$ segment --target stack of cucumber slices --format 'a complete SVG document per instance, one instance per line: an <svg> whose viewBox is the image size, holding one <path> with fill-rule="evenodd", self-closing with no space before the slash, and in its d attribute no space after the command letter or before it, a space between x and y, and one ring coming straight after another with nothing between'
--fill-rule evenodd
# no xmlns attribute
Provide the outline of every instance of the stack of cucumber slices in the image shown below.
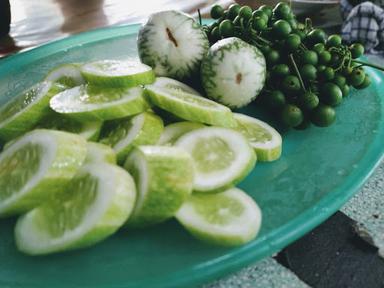
<svg viewBox="0 0 384 288"><path fill-rule="evenodd" d="M230 246L243 244L255 238L261 225L261 212L254 200L244 192L234 186L247 176L257 161L272 161L280 157L282 144L280 134L266 123L248 116L234 113L227 107L201 96L190 87L176 80L164 77L156 78L152 68L135 60L104 60L82 64L66 64L56 68L41 82L17 96L0 108L0 141L6 143L0 155L0 217L19 216L15 229L15 240L19 250L34 256L90 246L108 237L121 228L125 230L141 228L163 222L174 217L195 237L209 243ZM159 108L164 112L177 117L181 120L171 124L154 112Z"/></svg>

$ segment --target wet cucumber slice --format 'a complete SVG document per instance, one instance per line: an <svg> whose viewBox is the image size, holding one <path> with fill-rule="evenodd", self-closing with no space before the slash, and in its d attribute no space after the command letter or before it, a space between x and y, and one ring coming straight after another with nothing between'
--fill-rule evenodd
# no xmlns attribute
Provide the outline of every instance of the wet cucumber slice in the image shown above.
<svg viewBox="0 0 384 288"><path fill-rule="evenodd" d="M0 154L0 217L3 217L23 213L39 205L54 195L63 190L65 186L74 175L82 164L85 158L87 150L87 146L86 141L83 137L70 133L52 130L39 129L28 133L17 139Z"/></svg>
<svg viewBox="0 0 384 288"><path fill-rule="evenodd" d="M159 87L164 88L177 90L181 90L183 92L201 96L201 94L191 87L185 84L184 83L174 79L166 77L157 77L155 82L153 84Z"/></svg>
<svg viewBox="0 0 384 288"><path fill-rule="evenodd" d="M114 60L103 60L101 61L97 61L85 64L81 68L81 73L86 80L91 84L110 87L134 87L140 85L152 84L155 80L155 74L151 67L144 64L136 60L126 60L122 61Z"/></svg>
<svg viewBox="0 0 384 288"><path fill-rule="evenodd" d="M137 146L128 157L124 166L131 174L135 180L137 189L138 195L134 210L127 223L127 227L142 227L162 222L169 218L173 217L176 212L191 192L193 184L193 165L191 157L183 150L176 147L154 146Z"/></svg>
<svg viewBox="0 0 384 288"><path fill-rule="evenodd" d="M178 139L183 135L188 132L198 129L206 127L206 126L200 123L184 121L183 122L179 122L167 125L164 130L160 137L159 142L158 140L157 145L161 145L172 146L176 141Z"/></svg>
<svg viewBox="0 0 384 288"><path fill-rule="evenodd" d="M82 85L61 92L51 99L50 106L53 110L57 112L80 121L107 120L121 118L141 113L149 108L149 106L143 96L143 89L139 87L131 88L101 88L94 86L88 86Z"/></svg>
<svg viewBox="0 0 384 288"><path fill-rule="evenodd" d="M244 135L248 140L250 144L254 149L257 155L258 161L273 161L277 159L281 156L282 148L282 138L280 134L272 127L266 123L262 121L252 117L234 112L234 116L238 124L235 129Z"/></svg>
<svg viewBox="0 0 384 288"><path fill-rule="evenodd" d="M50 112L49 103L51 97L61 91L59 87L51 82L46 81L39 83L18 95L12 99L0 108L0 138L6 141L8 141L30 130L46 115Z"/></svg>
<svg viewBox="0 0 384 288"><path fill-rule="evenodd" d="M116 153L118 163L123 163L133 147L140 145L151 145L156 143L159 139L164 127L162 119L151 112L144 112L130 119L121 120L107 135L106 137L101 140L101 143L111 146Z"/></svg>
<svg viewBox="0 0 384 288"><path fill-rule="evenodd" d="M32 210L18 219L15 229L15 238L18 250L31 255L39 255L75 249L90 246L113 234L121 226L125 223L133 208L136 195L135 185L131 176L123 169L114 165L100 162L83 166L70 183L65 193L61 193L55 198Z"/></svg>
<svg viewBox="0 0 384 288"><path fill-rule="evenodd" d="M163 11L150 15L149 19L142 27L139 32L138 39L138 50L141 61L153 68L157 76L166 76L178 79L188 78L199 71L201 61L205 55L209 47L209 42L206 35L201 26L193 18L186 14L178 11L172 11Z"/></svg>
<svg viewBox="0 0 384 288"><path fill-rule="evenodd" d="M185 120L226 127L234 127L236 124L230 109L222 105L198 95L188 93L178 89L167 87L163 87L157 86L155 81L155 84L146 86L145 90L145 94L151 103Z"/></svg>
<svg viewBox="0 0 384 288"><path fill-rule="evenodd" d="M51 113L50 115L41 120L41 121L36 128L50 129L55 130L65 131L73 133L78 134L83 137L87 140L92 141L97 141L100 133L103 122L98 120L93 121L81 122L77 120L62 116L61 114L55 113Z"/></svg>
<svg viewBox="0 0 384 288"><path fill-rule="evenodd" d="M252 170L256 163L256 155L245 137L238 132L231 129L214 127L208 127L191 131L183 135L175 142L175 146L182 148L192 156L195 170L194 185L194 191L199 192L219 192L235 185L247 176Z"/></svg>
<svg viewBox="0 0 384 288"><path fill-rule="evenodd" d="M54 68L47 75L45 79L45 81L51 81L62 85L67 88L70 88L84 84L85 84L85 81L83 77L80 72L80 70L81 64L70 63L68 64L64 64Z"/></svg>
<svg viewBox="0 0 384 288"><path fill-rule="evenodd" d="M254 239L257 235L261 225L262 217L260 209L253 199L240 189L236 188L232 188L221 193L213 194L192 194L176 214L176 219L195 237L205 242L216 245L223 246L233 246L242 245Z"/></svg>
<svg viewBox="0 0 384 288"><path fill-rule="evenodd" d="M235 37L231 37L219 41L212 45L203 61L201 65L201 73L202 85L209 98L225 105L231 108L239 108L245 106L257 97L264 86L266 75L266 61L261 51L256 47L247 43L240 39Z"/></svg>
<svg viewBox="0 0 384 288"><path fill-rule="evenodd" d="M93 163L104 162L112 164L116 164L116 161L117 163L115 151L110 147L106 145L99 143L92 142L88 142L87 145L87 153L85 161L87 163Z"/></svg>

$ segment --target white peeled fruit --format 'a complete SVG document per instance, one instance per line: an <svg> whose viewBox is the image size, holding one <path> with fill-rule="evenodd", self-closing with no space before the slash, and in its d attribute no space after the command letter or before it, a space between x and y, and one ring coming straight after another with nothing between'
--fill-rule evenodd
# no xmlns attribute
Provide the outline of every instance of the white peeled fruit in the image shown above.
<svg viewBox="0 0 384 288"><path fill-rule="evenodd" d="M49 103L51 97L61 91L61 89L50 81L44 81L46 82L41 82L28 89L16 96L6 103L0 108L0 139L8 141L30 130L44 117L50 112Z"/></svg>
<svg viewBox="0 0 384 288"><path fill-rule="evenodd" d="M75 249L90 246L102 240L116 232L127 220L134 206L136 195L135 185L131 176L123 169L115 165L99 162L83 166L70 183L65 191L53 199L30 211L18 219L15 229L15 238L18 249L27 254L38 255Z"/></svg>
<svg viewBox="0 0 384 288"><path fill-rule="evenodd" d="M60 65L54 68L49 72L45 78L45 81L51 81L65 86L65 87L69 88L81 85L81 84L85 84L85 81L80 72L80 70L81 64L70 63L66 64Z"/></svg>
<svg viewBox="0 0 384 288"><path fill-rule="evenodd" d="M170 10L172 11L163 11L151 14L147 21L142 27L139 32L138 39L138 50L141 61L153 68L157 76L165 76L178 79L182 79L187 78L198 72L201 62L209 47L209 42L206 35L201 26L193 18L186 14L178 11Z"/></svg>
<svg viewBox="0 0 384 288"><path fill-rule="evenodd" d="M213 194L192 194L187 200L176 214L176 219L195 237L205 242L216 245L223 246L235 246L242 245L254 239L257 235L261 225L262 217L261 210L253 199L240 189L236 188L231 188L221 193Z"/></svg>
<svg viewBox="0 0 384 288"><path fill-rule="evenodd" d="M250 146L246 138L240 133L231 129L215 127L207 127L205 128L197 129L187 133L182 136L175 142L175 146L182 148L192 156L195 170L194 185L194 191L201 192L218 192L235 185L245 178L252 170L256 163L256 154Z"/></svg>
<svg viewBox="0 0 384 288"><path fill-rule="evenodd" d="M143 145L150 145L155 144L159 139L164 127L162 119L153 113L151 112L145 112L128 119L119 120L115 126L111 128L105 138L101 139L101 143L111 146L116 153L118 163L124 163L125 160L130 151L136 146Z"/></svg>
<svg viewBox="0 0 384 288"><path fill-rule="evenodd" d="M88 82L94 85L109 87L135 87L139 85L151 84L155 79L155 74L151 67L144 64L136 60L130 59L125 60L102 60L84 64L81 68L81 73Z"/></svg>
<svg viewBox="0 0 384 288"><path fill-rule="evenodd" d="M156 84L157 80L154 84L145 86L145 95L152 104L182 119L190 121L225 127L233 127L237 124L233 117L231 110L227 107L199 95L189 93L183 90L173 86L161 86Z"/></svg>
<svg viewBox="0 0 384 288"><path fill-rule="evenodd" d="M70 133L52 130L38 129L28 133L14 141L0 154L0 217L3 217L23 213L39 205L51 197L62 191L81 166L86 156L87 148L86 140L80 136Z"/></svg>
<svg viewBox="0 0 384 288"><path fill-rule="evenodd" d="M137 146L128 157L124 167L128 170L135 180L137 189L138 195L134 210L127 223L127 227L143 227L162 222L174 216L174 215L192 191L193 181L193 165L191 157L183 150L177 147L155 146Z"/></svg>
<svg viewBox="0 0 384 288"><path fill-rule="evenodd" d="M55 111L69 117L82 121L98 121L122 118L140 113L150 108L143 96L143 89L139 87L129 88L101 88L97 86L92 86L82 85L64 91L53 97L50 102L50 107Z"/></svg>
<svg viewBox="0 0 384 288"><path fill-rule="evenodd" d="M235 129L244 135L248 140L251 146L256 152L258 161L273 161L281 157L282 149L282 137L273 127L266 123L258 119L242 114L238 113L234 113L234 116L238 124Z"/></svg>
<svg viewBox="0 0 384 288"><path fill-rule="evenodd" d="M225 105L231 108L239 108L247 105L258 96L264 86L266 75L266 64L265 59L261 51L256 47L247 43L240 39L235 37L231 37L219 41L212 45L202 62L201 71L202 85L209 98Z"/></svg>
<svg viewBox="0 0 384 288"><path fill-rule="evenodd" d="M205 125L196 122L182 121L183 122L178 122L170 124L165 127L163 132L160 137L159 142L158 140L157 145L165 145L172 146L176 141L179 138L186 133L191 131L194 130L206 127Z"/></svg>

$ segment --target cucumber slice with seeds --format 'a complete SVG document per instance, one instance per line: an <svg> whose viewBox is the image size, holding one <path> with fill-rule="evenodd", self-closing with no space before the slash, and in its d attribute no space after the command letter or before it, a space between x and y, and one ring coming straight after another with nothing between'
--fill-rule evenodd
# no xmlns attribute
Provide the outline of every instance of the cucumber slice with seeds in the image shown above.
<svg viewBox="0 0 384 288"><path fill-rule="evenodd" d="M155 82L153 84L159 87L171 89L180 90L184 92L192 94L201 96L201 94L191 87L185 84L184 83L174 79L166 77L157 77Z"/></svg>
<svg viewBox="0 0 384 288"><path fill-rule="evenodd" d="M46 115L50 112L49 103L51 97L61 91L59 87L50 82L46 81L45 82L41 82L28 89L12 99L0 108L0 138L7 141L21 135L30 130Z"/></svg>
<svg viewBox="0 0 384 288"><path fill-rule="evenodd" d="M157 145L163 145L172 146L176 141L178 139L183 135L188 132L198 129L206 127L206 126L200 123L184 121L185 122L179 122L167 125L164 130L158 142L157 141Z"/></svg>
<svg viewBox="0 0 384 288"><path fill-rule="evenodd" d="M51 70L47 75L45 79L45 81L51 81L62 85L68 88L70 88L84 84L85 84L85 81L83 77L80 72L80 69L81 65L79 64L69 63L71 64L64 64L57 67Z"/></svg>
<svg viewBox="0 0 384 288"><path fill-rule="evenodd" d="M260 209L253 199L240 189L236 188L232 188L221 193L215 194L192 194L176 214L176 218L192 235L201 240L208 243L221 246L233 246L242 245L254 239L257 235L261 225L262 216Z"/></svg>
<svg viewBox="0 0 384 288"><path fill-rule="evenodd" d="M178 11L162 11L151 15L147 21L142 27L139 32L138 39L138 51L142 62L152 67L157 76L166 76L178 79L182 79L187 78L198 72L201 62L209 47L209 42L205 33L202 28L193 18L186 14Z"/></svg>
<svg viewBox="0 0 384 288"><path fill-rule="evenodd" d="M185 149L192 157L194 161L195 172L194 185L194 191L201 192L219 192L227 188L234 186L247 176L256 164L256 155L245 137L238 132L230 129L214 127L207 127L189 132L182 136L176 141L175 146Z"/></svg>
<svg viewBox="0 0 384 288"><path fill-rule="evenodd" d="M87 145L87 153L85 161L87 163L93 163L104 162L112 164L116 164L117 160L116 159L116 154L114 150L110 147L106 145L99 143L92 142L88 142Z"/></svg>
<svg viewBox="0 0 384 288"><path fill-rule="evenodd" d="M118 163L123 163L127 156L134 146L155 144L159 139L164 127L162 119L151 112L145 112L132 118L119 121L116 127L112 128L105 138L101 139L101 143L111 146L117 154L117 159Z"/></svg>
<svg viewBox="0 0 384 288"><path fill-rule="evenodd" d="M18 249L27 254L38 255L86 247L94 244L104 239L112 234L125 223L133 208L136 195L135 185L131 176L123 169L117 166L99 162L100 163L84 165L70 183L65 193L61 193L55 198L32 210L17 220L15 231L15 238Z"/></svg>
<svg viewBox="0 0 384 288"><path fill-rule="evenodd" d="M212 46L203 61L201 67L201 73L202 85L209 98L219 102L231 108L239 108L245 106L257 97L264 85L266 77L266 64L265 59L261 51L256 47L251 45L236 37L224 39L219 41Z"/></svg>
<svg viewBox="0 0 384 288"><path fill-rule="evenodd" d="M73 133L78 134L83 137L87 140L92 141L97 141L100 133L103 122L101 121L95 121L81 122L77 120L66 117L64 117L60 114L56 113L52 114L46 117L38 124L36 128L48 129L65 131Z"/></svg>
<svg viewBox="0 0 384 288"><path fill-rule="evenodd" d="M85 139L77 135L65 132L50 130L39 129L28 133L14 141L0 155L0 217L8 216L23 213L35 207L64 189L65 186L74 175L82 164L85 158L87 149Z"/></svg>
<svg viewBox="0 0 384 288"><path fill-rule="evenodd" d="M107 120L121 118L141 113L149 108L149 105L143 97L143 89L139 87L131 88L100 88L93 86L86 86L82 85L63 91L51 99L50 105L53 110L80 121L103 120Z"/></svg>
<svg viewBox="0 0 384 288"><path fill-rule="evenodd" d="M134 87L139 85L152 84L155 80L155 75L151 67L144 64L136 60L126 60L122 61L114 60L102 60L84 64L81 68L81 72L84 77L90 84L113 87Z"/></svg>
<svg viewBox="0 0 384 288"><path fill-rule="evenodd" d="M234 127L236 124L230 109L222 105L198 95L192 94L176 89L168 87L161 87L157 86L155 81L155 84L146 86L145 90L145 94L151 103L183 119L191 121L226 127Z"/></svg>
<svg viewBox="0 0 384 288"><path fill-rule="evenodd" d="M282 138L280 134L272 127L266 123L262 121L252 117L237 113L234 113L234 116L238 124L235 129L244 135L248 139L250 144L254 149L257 155L258 161L273 161L277 159L281 156L282 150Z"/></svg>
<svg viewBox="0 0 384 288"><path fill-rule="evenodd" d="M131 174L135 179L138 195L137 201L133 212L127 223L127 227L142 227L162 222L172 217L181 206L192 190L193 180L193 166L191 157L186 152L181 149L176 147L154 146L137 146L128 157L124 166Z"/></svg>

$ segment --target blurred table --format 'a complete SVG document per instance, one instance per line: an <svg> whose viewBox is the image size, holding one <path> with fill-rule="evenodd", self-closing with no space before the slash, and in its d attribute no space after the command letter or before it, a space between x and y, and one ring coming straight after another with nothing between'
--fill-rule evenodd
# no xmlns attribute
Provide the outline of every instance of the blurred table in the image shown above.
<svg viewBox="0 0 384 288"><path fill-rule="evenodd" d="M10 34L0 39L0 57L20 50L36 46L55 39L62 38L69 35L100 27L130 23L141 22L151 13L158 11L169 9L177 9L192 14L197 14L197 9L201 9L202 13L208 13L210 6L214 3L219 3L227 7L233 0L213 0L209 1L201 0L188 1L182 0L152 0L138 1L108 0L40 0L36 1L26 0L10 0L12 20Z"/></svg>

